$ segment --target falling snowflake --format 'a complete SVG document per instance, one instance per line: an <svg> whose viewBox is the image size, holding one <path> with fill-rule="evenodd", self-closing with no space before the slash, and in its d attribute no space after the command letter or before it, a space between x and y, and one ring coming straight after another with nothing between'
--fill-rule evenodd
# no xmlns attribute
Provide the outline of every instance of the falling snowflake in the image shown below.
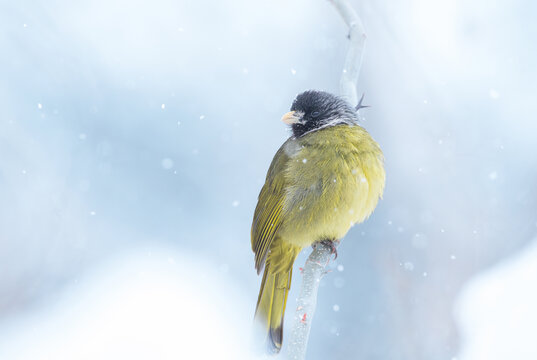
<svg viewBox="0 0 537 360"><path fill-rule="evenodd" d="M167 170L171 169L174 165L174 161L169 158L164 158L163 160L162 158L161 165L162 167Z"/></svg>

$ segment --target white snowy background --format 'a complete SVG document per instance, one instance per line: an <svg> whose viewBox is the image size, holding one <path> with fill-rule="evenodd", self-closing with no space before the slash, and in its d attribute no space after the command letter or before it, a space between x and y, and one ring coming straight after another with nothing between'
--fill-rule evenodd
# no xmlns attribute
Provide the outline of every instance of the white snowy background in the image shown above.
<svg viewBox="0 0 537 360"><path fill-rule="evenodd" d="M0 0L0 359L191 358L250 358L248 341L260 278L255 275L249 237L251 218L271 158L289 134L279 120L297 93L312 88L336 92L346 49L346 29L331 5L325 0L220 1L122 0L67 1ZM364 21L368 36L358 91L367 93L363 124L381 145L386 155L387 181L385 197L369 221L352 229L339 247L339 257L323 280L307 359L481 360L537 358L536 262L537 202L537 101L537 22L537 3L527 0L352 1ZM300 276L295 276L288 307L292 311Z"/></svg>

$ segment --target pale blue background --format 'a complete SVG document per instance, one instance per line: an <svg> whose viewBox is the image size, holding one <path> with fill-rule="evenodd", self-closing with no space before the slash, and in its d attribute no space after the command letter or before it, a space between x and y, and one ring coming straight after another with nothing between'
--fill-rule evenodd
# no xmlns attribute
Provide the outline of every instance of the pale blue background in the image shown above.
<svg viewBox="0 0 537 360"><path fill-rule="evenodd" d="M298 92L312 88L336 92L347 45L345 26L327 1L135 1L113 0L79 1L0 1L0 324L49 305L61 298L62 289L107 259L140 247L148 249L164 246L210 264L239 290L248 306L242 310L246 319L253 315L260 280L255 274L249 236L252 213L271 158L289 133L279 120ZM465 282L473 275L516 252L536 234L537 133L536 6L533 1L465 1L351 1L362 16L368 36L358 91L367 93L363 123L385 151L387 175L385 196L369 221L352 229L344 240L332 272L323 280L309 351L309 359L450 359L458 353L462 342L452 316L453 302ZM295 275L290 310L301 278Z"/></svg>

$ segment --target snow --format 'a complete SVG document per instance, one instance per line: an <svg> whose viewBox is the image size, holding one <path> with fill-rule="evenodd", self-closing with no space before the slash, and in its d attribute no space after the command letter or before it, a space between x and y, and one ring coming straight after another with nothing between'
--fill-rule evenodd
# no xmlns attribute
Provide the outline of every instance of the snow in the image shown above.
<svg viewBox="0 0 537 360"><path fill-rule="evenodd" d="M403 264L405 270L409 271L413 271L414 269L414 264L411 262L405 262L404 265Z"/></svg>
<svg viewBox="0 0 537 360"><path fill-rule="evenodd" d="M462 352L456 357L460 360L502 360L506 359L527 360L537 360L537 344L535 337L537 330L537 238L532 244L518 254L488 271L479 275L468 283L460 296L456 307L455 314L461 329L463 340Z"/></svg>
<svg viewBox="0 0 537 360"><path fill-rule="evenodd" d="M250 327L252 305L243 299L241 293L229 279L212 270L211 264L204 263L191 256L165 249L148 252L140 249L111 259L90 272L61 292L59 300L41 305L32 311L4 323L0 330L0 358L13 360L56 359L133 359L253 359L248 352L248 338L244 336L244 330Z"/></svg>
<svg viewBox="0 0 537 360"><path fill-rule="evenodd" d="M212 12L201 2L158 0L150 4L120 0L89 1L13 1L0 16L6 35L0 41L7 56L0 59L0 166L0 311L2 334L9 334L5 319L36 314L53 321L52 310L43 308L68 284L87 285L82 274L108 258L142 243L173 244L178 252L195 251L198 257L215 257L212 267L221 275L228 274L245 287L249 333L260 281L253 268L250 235L252 216L270 161L290 132L278 121L296 94L311 87L336 92L348 44L345 27L329 2L241 1L211 2ZM349 232L338 250L346 269L325 275L307 359L451 359L459 351L460 339L452 318L453 301L463 283L523 245L536 227L537 201L535 195L537 141L535 66L537 55L531 46L537 26L534 2L443 1L439 9L423 0L405 2L376 1L374 9L356 7L364 16L368 38L358 90L372 107L360 112L369 119L363 124L385 152L387 173L385 195L370 218ZM301 276L296 270L287 308L293 310ZM184 256L167 255L161 262L180 264ZM63 347L58 334L42 338L57 347ZM489 316L504 317L514 311L503 306ZM332 325L345 336L321 337ZM295 265L302 266L311 249L306 249ZM477 359L464 342L465 359ZM350 168L358 184L361 180L362 170ZM174 161L169 170L161 166L164 157ZM522 327L507 336L526 336ZM211 272L196 265L200 276ZM337 303L341 308L337 315L330 307ZM61 325L64 334L77 329ZM412 273L402 266L411 260ZM535 280L525 287L531 294ZM79 291L80 296L91 296L90 291ZM81 346L84 342L64 336ZM293 313L288 310L286 327ZM519 297L531 299L520 290Z"/></svg>
<svg viewBox="0 0 537 360"><path fill-rule="evenodd" d="M500 95L498 91L494 89L490 89L489 92L489 96L494 100L498 99L500 96Z"/></svg>

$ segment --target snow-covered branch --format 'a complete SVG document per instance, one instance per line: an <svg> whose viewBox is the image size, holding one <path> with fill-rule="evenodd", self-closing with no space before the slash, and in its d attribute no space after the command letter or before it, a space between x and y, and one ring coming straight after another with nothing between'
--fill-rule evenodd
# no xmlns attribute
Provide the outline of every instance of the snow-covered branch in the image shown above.
<svg viewBox="0 0 537 360"><path fill-rule="evenodd" d="M348 0L330 0L337 10L349 28L349 37L350 43L340 81L340 95L344 97L353 105L358 104L358 98L356 86L361 67L366 37L362 21L350 4Z"/></svg>
<svg viewBox="0 0 537 360"><path fill-rule="evenodd" d="M330 246L324 243L319 243L314 244L314 248L311 254L308 258L302 272L303 277L294 318L288 350L288 359L297 360L301 360L305 359L309 335L312 321L316 306L319 283L332 254Z"/></svg>
<svg viewBox="0 0 537 360"><path fill-rule="evenodd" d="M329 263L333 248L324 243L315 243L312 252L308 258L302 272L303 278L294 318L288 349L288 358L292 360L304 360L306 355L308 340L316 305L318 289L321 278L325 272L325 267ZM356 86L361 66L366 36L362 22L347 0L330 0L337 10L349 28L349 37L350 43L340 81L340 95L347 99L352 105L356 105L358 101Z"/></svg>

